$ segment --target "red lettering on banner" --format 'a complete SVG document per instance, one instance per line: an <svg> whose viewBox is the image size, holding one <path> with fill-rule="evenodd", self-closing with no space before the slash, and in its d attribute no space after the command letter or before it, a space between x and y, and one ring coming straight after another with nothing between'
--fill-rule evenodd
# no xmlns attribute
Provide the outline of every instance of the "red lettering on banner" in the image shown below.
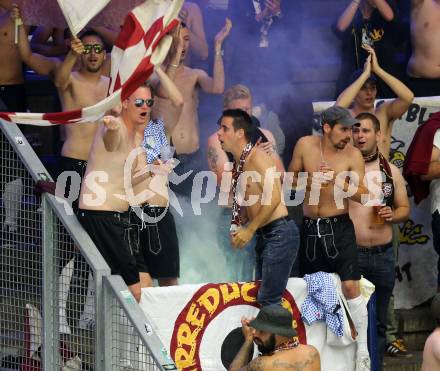
<svg viewBox="0 0 440 371"><path fill-rule="evenodd" d="M199 357L200 345L205 331L212 320L225 309L229 307L241 305L250 305L258 308L257 295L260 284L259 282L250 282L246 283L236 283L208 284L200 287L180 313L176 319L170 346L170 353L179 370L186 371L201 371L200 359ZM292 313L293 317L293 326L297 331L300 342L306 345L306 336L305 327L302 321L300 312L291 294L286 289L282 299L282 305Z"/></svg>

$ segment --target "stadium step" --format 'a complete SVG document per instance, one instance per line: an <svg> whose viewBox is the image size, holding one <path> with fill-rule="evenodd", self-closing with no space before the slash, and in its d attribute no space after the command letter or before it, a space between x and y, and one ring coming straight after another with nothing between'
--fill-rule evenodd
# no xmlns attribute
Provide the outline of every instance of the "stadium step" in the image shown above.
<svg viewBox="0 0 440 371"><path fill-rule="evenodd" d="M423 349L425 341L435 327L435 323L430 314L430 307L428 303L422 306L408 310L397 310L396 314L399 324L399 335L401 334L404 339L409 351L414 355L410 358L391 357L385 356L383 371L417 371L421 370Z"/></svg>

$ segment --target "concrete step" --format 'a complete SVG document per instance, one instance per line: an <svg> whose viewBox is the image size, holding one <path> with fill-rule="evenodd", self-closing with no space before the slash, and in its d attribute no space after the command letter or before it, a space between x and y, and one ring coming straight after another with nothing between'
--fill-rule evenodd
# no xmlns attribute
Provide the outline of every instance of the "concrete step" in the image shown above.
<svg viewBox="0 0 440 371"><path fill-rule="evenodd" d="M435 328L435 322L430 313L430 307L427 305L420 307L409 310L397 310L396 313L397 318L402 322L402 328L401 330L405 333L430 332Z"/></svg>
<svg viewBox="0 0 440 371"><path fill-rule="evenodd" d="M383 371L420 371L422 362L422 351L418 351L413 353L413 357L409 358L388 357L386 356L384 360L384 364Z"/></svg>

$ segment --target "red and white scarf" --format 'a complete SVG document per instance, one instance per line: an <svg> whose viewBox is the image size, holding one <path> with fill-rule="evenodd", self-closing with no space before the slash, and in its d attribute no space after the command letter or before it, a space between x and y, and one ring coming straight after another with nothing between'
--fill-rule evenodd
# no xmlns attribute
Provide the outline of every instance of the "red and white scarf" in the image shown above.
<svg viewBox="0 0 440 371"><path fill-rule="evenodd" d="M243 150L238 163L232 170L232 184L231 186L233 198L232 209L232 217L230 231L233 232L237 230L242 223L240 212L241 207L240 203L238 199L237 188L238 180L243 171L243 168L247 157L251 151L253 147L252 143L250 142L246 144Z"/></svg>

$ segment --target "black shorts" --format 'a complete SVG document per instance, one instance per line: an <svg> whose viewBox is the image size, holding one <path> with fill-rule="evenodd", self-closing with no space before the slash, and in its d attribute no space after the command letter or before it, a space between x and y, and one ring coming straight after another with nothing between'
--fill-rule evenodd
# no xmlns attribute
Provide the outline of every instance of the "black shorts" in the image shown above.
<svg viewBox="0 0 440 371"><path fill-rule="evenodd" d="M144 214L150 218L156 218L165 213L163 218L156 222L145 218L143 222L138 216L133 209L130 209L130 239L133 251L138 251L136 258L138 268L140 272L148 272L152 277L157 279L166 278L176 278L180 276L180 261L178 240L174 218L168 208L155 206L149 206L147 205L142 207ZM140 233L136 236L136 230Z"/></svg>
<svg viewBox="0 0 440 371"><path fill-rule="evenodd" d="M121 213L109 211L105 211L85 210L79 209L77 215L79 221L84 228L88 233L109 266L112 274L120 274L128 286L139 282L139 273L136 266L136 262L134 254L130 249L126 233L126 213Z"/></svg>
<svg viewBox="0 0 440 371"><path fill-rule="evenodd" d="M60 160L59 169L59 174L65 171L72 171L77 173L80 177L82 182L86 169L87 165L87 161L66 157L61 156ZM63 197L68 198L69 194L70 194L71 188L72 177L68 177L66 181L66 185ZM72 207L75 213L76 213L78 209L79 199L79 188L78 192L78 196L72 203Z"/></svg>
<svg viewBox="0 0 440 371"><path fill-rule="evenodd" d="M338 216L323 218L312 218L304 217L301 232L301 241L299 255L300 269L301 275L313 273L320 271L331 273L336 273L340 276L341 281L354 280L360 280L361 277L358 262L358 252L356 241L354 226L348 214L338 215Z"/></svg>

